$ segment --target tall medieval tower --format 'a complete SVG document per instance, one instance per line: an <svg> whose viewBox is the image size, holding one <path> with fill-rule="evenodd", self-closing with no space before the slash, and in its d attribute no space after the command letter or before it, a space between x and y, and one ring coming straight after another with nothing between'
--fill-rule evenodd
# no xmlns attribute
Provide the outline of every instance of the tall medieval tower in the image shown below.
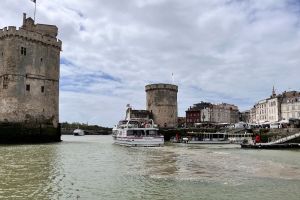
<svg viewBox="0 0 300 200"><path fill-rule="evenodd" d="M177 127L177 120L178 116L177 105L177 97L178 87L177 85L167 84L151 84L145 86L146 95L146 99L147 103L146 104L147 110L151 112L153 116L154 122L160 126L158 127L172 128Z"/></svg>
<svg viewBox="0 0 300 200"><path fill-rule="evenodd" d="M25 12L23 15L23 25L18 29L13 26L6 27L0 30L0 122L25 123L29 123L33 122L43 124L51 124L55 127L58 127L59 117L59 80L61 41L57 39L58 28L53 25L39 24L35 24L32 18L26 18Z"/></svg>

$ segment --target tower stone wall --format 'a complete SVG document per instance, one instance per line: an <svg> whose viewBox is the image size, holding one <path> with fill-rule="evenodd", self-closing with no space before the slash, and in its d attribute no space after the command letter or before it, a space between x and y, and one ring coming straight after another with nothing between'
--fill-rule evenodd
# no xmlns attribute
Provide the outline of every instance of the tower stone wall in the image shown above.
<svg viewBox="0 0 300 200"><path fill-rule="evenodd" d="M178 115L177 100L178 86L170 84L151 84L145 86L146 96L146 104L147 110L151 112L153 116L154 120L155 123L159 125L159 127L163 127L172 128L177 127L177 119Z"/></svg>
<svg viewBox="0 0 300 200"><path fill-rule="evenodd" d="M0 30L0 122L25 123L30 122L41 123L51 123L54 127L58 127L59 117L59 81L61 41L56 38L58 30L56 26L40 24L35 24L33 20L24 14L23 21L23 25L18 29L13 26L6 27Z"/></svg>

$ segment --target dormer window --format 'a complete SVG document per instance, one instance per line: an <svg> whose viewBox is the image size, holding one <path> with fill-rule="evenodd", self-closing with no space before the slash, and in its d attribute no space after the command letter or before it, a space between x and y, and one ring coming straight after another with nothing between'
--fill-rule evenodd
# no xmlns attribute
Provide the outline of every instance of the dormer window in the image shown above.
<svg viewBox="0 0 300 200"><path fill-rule="evenodd" d="M21 47L21 55L27 56L26 55L26 48L25 47Z"/></svg>

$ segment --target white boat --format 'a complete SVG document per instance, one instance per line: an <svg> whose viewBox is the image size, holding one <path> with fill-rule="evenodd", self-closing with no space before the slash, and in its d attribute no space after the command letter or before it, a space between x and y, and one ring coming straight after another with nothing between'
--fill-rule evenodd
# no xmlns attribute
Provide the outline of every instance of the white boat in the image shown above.
<svg viewBox="0 0 300 200"><path fill-rule="evenodd" d="M230 142L231 143L240 144L246 141L248 141L252 140L253 136L253 133L249 133L245 132L246 133L228 133L228 138Z"/></svg>
<svg viewBox="0 0 300 200"><path fill-rule="evenodd" d="M82 130L78 128L79 129L75 129L73 132L73 135L76 136L84 136L85 135L83 130Z"/></svg>
<svg viewBox="0 0 300 200"><path fill-rule="evenodd" d="M118 123L113 129L113 135L114 143L117 144L126 146L143 147L150 147L163 146L164 144L164 136L158 134L158 130L157 126L153 123L153 120L142 121L138 119L131 119L127 120L123 120Z"/></svg>
<svg viewBox="0 0 300 200"><path fill-rule="evenodd" d="M196 144L229 144L230 142L228 139L228 135L225 133L218 133L220 132L214 133L195 132L188 132L186 136L181 138L179 137L173 139L173 142L179 143Z"/></svg>

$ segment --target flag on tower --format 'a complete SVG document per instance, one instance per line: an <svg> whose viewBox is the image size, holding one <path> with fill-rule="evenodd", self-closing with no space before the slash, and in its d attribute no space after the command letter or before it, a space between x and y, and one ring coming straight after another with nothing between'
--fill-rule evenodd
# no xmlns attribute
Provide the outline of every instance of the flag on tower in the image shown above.
<svg viewBox="0 0 300 200"><path fill-rule="evenodd" d="M37 3L36 5L36 0L30 0L35 3L34 16L34 23L35 21L36 11L36 7Z"/></svg>

